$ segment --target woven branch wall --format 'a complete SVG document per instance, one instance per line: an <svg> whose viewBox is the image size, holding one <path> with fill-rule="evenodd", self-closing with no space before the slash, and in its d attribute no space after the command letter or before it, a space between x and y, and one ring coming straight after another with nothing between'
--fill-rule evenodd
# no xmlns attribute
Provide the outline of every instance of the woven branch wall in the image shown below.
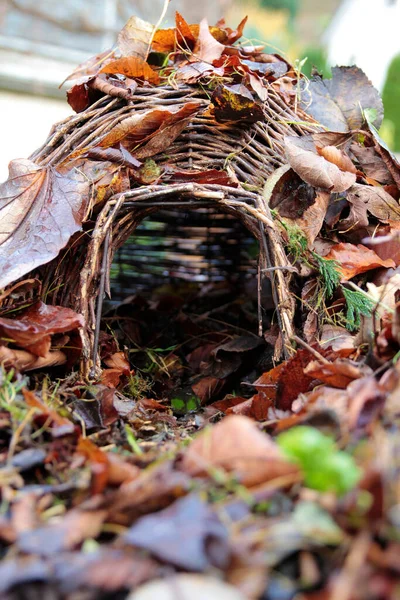
<svg viewBox="0 0 400 600"><path fill-rule="evenodd" d="M172 242L175 260L174 270L184 277L190 275L190 267L185 273L183 245L177 214L189 214L193 233L199 225L214 233L201 247L201 268L196 274L200 280L210 269L212 249L218 237L213 214L222 215L229 230L228 236L219 235L217 254L222 258L221 267L227 262L235 265L236 272L246 272L249 261L234 239L247 247L254 239L259 243L260 253L257 261L250 261L250 272L255 277L270 277L282 333L290 335L293 309L283 271L274 268L287 266L287 260L262 194L265 181L274 170L285 163L283 140L284 135L301 135L317 129L316 124L300 110L296 112L283 102L282 97L271 88L263 105L264 119L255 123L222 124L216 121L209 109L210 97L199 88L165 86L156 88L139 87L129 101L105 96L84 111L55 126L46 142L31 158L40 166L54 165L59 168L80 156L92 156L88 150L94 147L119 123L130 116L157 106L176 108L195 102L201 104L196 116L187 119L183 129L166 150L152 155L155 166L168 177L147 185L135 181L128 167L120 165L118 173L123 175L123 185L116 189L112 181L101 189L93 183L94 204L83 224L83 231L75 235L57 258L39 270L43 294L48 302L72 307L84 315L88 326L84 336L84 362L90 364L96 337L96 314L98 323L101 304L96 305L97 297L111 292L108 275L103 289L99 289L102 269L109 275L116 251L117 259L112 270L114 275L113 286L117 297L135 291L135 283L144 275L138 276L138 263L149 266L148 275L158 266L154 262L154 249ZM147 250L126 244L142 221L160 210L166 219L163 235L148 236L152 241ZM227 174L226 182L197 183L193 173L216 169ZM128 256L136 272L128 286L122 270L118 281L117 263ZM189 172L194 181L181 180L167 170L172 166L180 172ZM157 283L153 277L147 277L147 284ZM131 256L140 251L140 261ZM94 164L102 165L92 153ZM215 263L213 277L217 276Z"/></svg>

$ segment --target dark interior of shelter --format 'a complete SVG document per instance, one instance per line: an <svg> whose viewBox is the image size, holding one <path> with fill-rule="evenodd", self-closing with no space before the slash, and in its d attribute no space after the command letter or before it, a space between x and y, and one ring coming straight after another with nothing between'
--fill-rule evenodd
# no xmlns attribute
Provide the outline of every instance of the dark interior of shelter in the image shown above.
<svg viewBox="0 0 400 600"><path fill-rule="evenodd" d="M259 243L238 218L217 209L201 208L188 211L179 207L161 210L146 217L116 253L111 267L110 280L111 299L104 300L101 344L106 346L114 341L129 354L131 366L148 381L153 396L161 399L165 394L192 397L197 379L210 376L210 386L220 385L220 390L209 389L213 398L233 392L244 397L253 393L253 388L247 383L265 368L265 360L269 361L272 357L259 333L261 316L264 331L270 326L274 316L268 278L263 279L260 291L258 284L258 265ZM203 392L199 394L202 400L207 400Z"/></svg>

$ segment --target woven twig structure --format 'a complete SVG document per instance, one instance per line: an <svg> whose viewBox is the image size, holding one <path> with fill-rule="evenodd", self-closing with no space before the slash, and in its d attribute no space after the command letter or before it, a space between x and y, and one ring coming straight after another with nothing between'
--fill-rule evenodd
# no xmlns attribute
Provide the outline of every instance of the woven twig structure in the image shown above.
<svg viewBox="0 0 400 600"><path fill-rule="evenodd" d="M127 116L156 107L173 107L195 101L201 103L202 108L198 114L190 119L186 127L167 149L152 157L158 166L172 165L180 170L203 171L210 169L228 170L237 180L236 187L191 182L142 185L130 179L129 189L107 197L104 201L95 204L83 225L83 232L75 235L57 258L39 270L43 293L47 302L72 307L86 318L87 327L83 334L84 345L83 364L85 372L95 366L102 298L106 290L110 293L108 276L115 252L121 247L144 218L159 210L179 207L183 209L216 208L240 220L259 243L260 253L258 264L258 289L261 290L262 278L267 276L271 279L273 296L277 318L283 339L283 353L289 354L294 306L288 288L288 279L285 270L289 265L279 236L262 193L267 177L278 167L285 164L283 141L284 135L303 135L319 128L303 111L291 109L271 86L263 106L264 119L252 124L239 123L223 124L217 122L209 110L210 98L201 88L164 86L156 88L145 85L137 88L129 100L104 96L86 110L54 126L46 143L30 157L38 166L59 166L88 149L96 147L100 140ZM261 310L259 306L260 334L262 329Z"/></svg>

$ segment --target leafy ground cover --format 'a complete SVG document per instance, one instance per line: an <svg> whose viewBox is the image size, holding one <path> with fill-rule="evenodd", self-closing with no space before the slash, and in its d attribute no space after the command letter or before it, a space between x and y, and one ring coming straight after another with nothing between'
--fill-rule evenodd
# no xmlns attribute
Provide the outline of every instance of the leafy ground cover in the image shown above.
<svg viewBox="0 0 400 600"><path fill-rule="evenodd" d="M241 186L229 169L179 172L166 163L145 162L165 150L203 108L195 102L167 109L160 105L119 120L107 133L69 155L61 165L38 166L32 161L17 161L1 190L1 255L0 378L1 542L0 589L3 598L145 598L214 598L280 600L394 600L400 596L399 435L400 394L399 279L400 167L377 133L382 117L382 103L363 73L355 67L333 69L333 78L307 80L280 56L264 54L259 47L238 44L245 21L234 31L224 25L188 25L178 13L175 28L160 30L133 18L120 34L117 47L90 60L73 74L84 77L69 91L69 102L80 112L106 94L128 101L136 86L178 84L208 86L215 121L246 126L262 119L270 85L309 124L321 123L319 131L281 137L286 163L274 171L262 192L291 264L285 270L296 310L289 359L275 360L283 341L274 303L263 303L263 336L255 335L259 321L256 286L239 289L229 281L211 284L180 283L138 293L103 315L98 351L102 375L85 380L77 367L81 354L80 332L85 326L83 317L69 308L45 304L37 277L18 280L55 256L81 227L88 206L104 194L106 185L88 186L110 176L133 186L175 180Z"/></svg>

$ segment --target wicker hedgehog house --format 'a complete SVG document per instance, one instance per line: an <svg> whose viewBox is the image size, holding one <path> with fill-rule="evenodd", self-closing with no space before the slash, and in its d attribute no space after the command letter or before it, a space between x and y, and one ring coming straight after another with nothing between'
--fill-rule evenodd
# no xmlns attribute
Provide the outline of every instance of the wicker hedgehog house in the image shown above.
<svg viewBox="0 0 400 600"><path fill-rule="evenodd" d="M87 374L100 365L97 350L103 299L106 293L122 297L134 292L143 282L155 284L156 273L204 281L224 270L234 270L237 277L250 275L256 280L258 292L258 334L263 334L261 282L265 276L271 281L273 303L283 342L279 351L287 356L291 351L292 324L294 307L288 288L286 269L290 266L263 194L265 182L276 169L286 163L283 140L286 135L299 136L320 130L315 121L266 81L262 100L251 101L247 111L254 105L258 113L250 118L222 119L218 117L216 97L202 85L190 85L180 82L159 82L157 86L137 81L128 89L107 83L97 78L84 87L91 94L94 86L98 99L77 114L54 126L46 143L29 158L40 167L54 167L60 172L73 168L82 175L84 161L91 166L84 174L91 184L90 203L80 231L73 235L57 257L29 275L41 280L41 294L48 304L70 307L84 316L86 325L83 331L83 371ZM131 155L114 143L99 149L100 143L130 119L153 111L164 110L180 115L164 126L162 144L157 134L149 138L150 149L137 144ZM146 244L137 244L131 236L146 218L150 219L159 212L158 225L162 222L161 232L157 235L154 228L148 226ZM250 236L258 242L259 255L254 265L240 251ZM135 158L148 166L150 157L153 174L149 183L135 174ZM112 164L111 174L102 171L104 164ZM202 242L196 246L194 240L200 229ZM185 235L179 226L185 214ZM127 275L120 264L132 266ZM222 257L227 257L228 268Z"/></svg>

